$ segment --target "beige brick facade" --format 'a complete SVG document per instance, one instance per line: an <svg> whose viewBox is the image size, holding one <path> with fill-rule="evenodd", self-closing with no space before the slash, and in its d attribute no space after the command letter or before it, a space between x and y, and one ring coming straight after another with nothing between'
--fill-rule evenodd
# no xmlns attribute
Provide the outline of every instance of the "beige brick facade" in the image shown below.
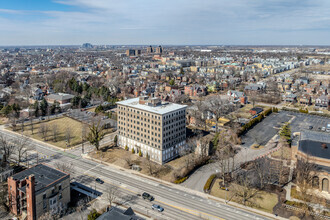
<svg viewBox="0 0 330 220"><path fill-rule="evenodd" d="M150 159L161 164L168 162L178 156L180 148L185 146L186 136L186 106L172 103L162 103L155 98L150 100L145 97L127 100L117 103L118 109L118 124L119 138L118 145L124 148L127 146L131 151L133 147L136 153L137 153L141 150L142 155L145 156L149 155Z"/></svg>

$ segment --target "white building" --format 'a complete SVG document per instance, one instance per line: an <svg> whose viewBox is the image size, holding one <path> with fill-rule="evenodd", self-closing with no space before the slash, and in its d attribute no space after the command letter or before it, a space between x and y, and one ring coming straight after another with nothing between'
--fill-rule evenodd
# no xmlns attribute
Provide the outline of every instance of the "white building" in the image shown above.
<svg viewBox="0 0 330 220"><path fill-rule="evenodd" d="M118 127L119 135L118 144L125 149L126 145L131 152L133 147L137 154L140 150L143 156L149 155L150 159L161 164L168 162L178 156L180 148L184 147L186 143L186 105L181 105L173 103L167 103L163 102L158 98L149 98L150 97L146 96L117 102L118 110Z"/></svg>

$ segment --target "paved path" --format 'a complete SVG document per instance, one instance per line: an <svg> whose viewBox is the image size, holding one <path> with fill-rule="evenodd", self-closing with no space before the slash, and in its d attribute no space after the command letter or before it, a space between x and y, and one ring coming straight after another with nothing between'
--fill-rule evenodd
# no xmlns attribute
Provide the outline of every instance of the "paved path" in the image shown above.
<svg viewBox="0 0 330 220"><path fill-rule="evenodd" d="M220 171L220 166L216 163L212 163L204 166L195 171L182 185L197 191L202 192L205 184L207 180L210 176L211 175ZM236 154L235 159L236 168L240 166L239 165L245 162L253 160L258 157L266 154L276 147L276 141L278 137L276 134L265 146L263 149L258 150L250 149L251 148L237 147L241 150Z"/></svg>

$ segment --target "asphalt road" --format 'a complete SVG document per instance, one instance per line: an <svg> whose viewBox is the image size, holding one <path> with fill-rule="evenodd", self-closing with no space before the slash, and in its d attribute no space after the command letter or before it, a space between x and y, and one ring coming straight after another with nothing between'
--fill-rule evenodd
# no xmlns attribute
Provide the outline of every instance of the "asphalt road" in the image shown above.
<svg viewBox="0 0 330 220"><path fill-rule="evenodd" d="M80 151L64 152L59 150L53 149L42 143L31 140L31 144L35 145L35 149L38 153L39 163L42 162L53 165L57 162L70 163L74 164L74 170L71 174L72 181L76 181L91 187L97 187L95 189L104 193L109 185L114 185L118 186L123 197L129 198L126 204L132 206L133 209L142 213L146 213L156 219L235 219L239 220L248 219L267 219L265 217L209 199L206 196L195 193L190 190L186 190L181 187L177 187L170 184L166 185L156 181L132 174L123 169L119 169L94 162L80 157ZM151 202L144 201L136 194L141 194L146 191L155 197L154 203L158 204L164 207L165 211L161 213L151 210ZM19 138L19 136L0 129L0 133L4 133L8 139L12 139ZM32 163L36 163L36 152L30 152L28 159ZM102 185L94 182L97 177L105 181Z"/></svg>

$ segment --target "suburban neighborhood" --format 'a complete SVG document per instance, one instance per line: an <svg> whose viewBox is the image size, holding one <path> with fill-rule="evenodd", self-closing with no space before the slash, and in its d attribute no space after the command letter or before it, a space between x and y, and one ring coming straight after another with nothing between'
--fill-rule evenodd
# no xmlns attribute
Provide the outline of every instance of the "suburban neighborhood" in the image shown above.
<svg viewBox="0 0 330 220"><path fill-rule="evenodd" d="M0 129L1 169L1 219L235 219L328 219L330 215L330 138L330 69L329 48L287 47L204 47L200 46L182 47L176 46L102 47L85 44L79 47L47 48L2 48L0 55L1 89L1 125Z"/></svg>

